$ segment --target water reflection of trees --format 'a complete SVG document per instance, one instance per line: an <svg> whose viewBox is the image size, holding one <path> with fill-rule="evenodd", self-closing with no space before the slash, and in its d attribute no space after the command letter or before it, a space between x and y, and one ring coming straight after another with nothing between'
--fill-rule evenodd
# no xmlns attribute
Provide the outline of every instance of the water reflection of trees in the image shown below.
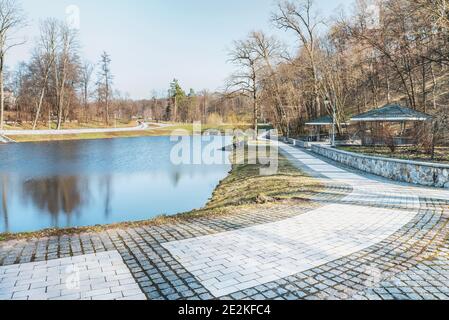
<svg viewBox="0 0 449 320"><path fill-rule="evenodd" d="M98 187L92 184L91 178L79 176L59 176L55 177L28 180L23 183L23 191L24 199L32 202L34 206L42 212L50 214L52 218L52 222L54 226L59 226L60 219L62 214L66 219L67 225L71 226L72 216L85 214L82 209L86 206L91 199L92 192L98 188L102 197L104 197L103 204L105 217L108 218L112 211L112 200L113 196L112 191L113 178L109 176L100 177L98 181ZM101 207L96 207L99 211Z"/></svg>
<svg viewBox="0 0 449 320"><path fill-rule="evenodd" d="M8 201L8 177L3 175L2 174L1 181L2 202L2 207L1 205L3 219L5 231L8 232L9 230Z"/></svg>
<svg viewBox="0 0 449 320"><path fill-rule="evenodd" d="M88 203L90 196L90 185L89 178L76 176L57 176L55 177L35 178L22 182L22 202L29 202L40 211L51 216L53 226L58 227L61 219L65 219L68 226L72 225L72 216L82 214L82 208ZM13 201L8 197L11 191L9 186L10 182L9 176L1 174L0 179L1 205L1 216L5 231L9 232L9 212L8 207L9 201ZM111 211L112 187L112 177L108 176L104 176L99 179L99 187L104 198L104 210L106 218L110 216Z"/></svg>
<svg viewBox="0 0 449 320"><path fill-rule="evenodd" d="M59 223L59 216L61 213L65 215L69 223L73 214L80 213L79 209L86 203L89 192L87 180L74 176L66 177L58 176L56 177L29 180L24 183L23 190L25 199L31 200L36 207L42 211L49 213L52 217L53 223L57 226Z"/></svg>
<svg viewBox="0 0 449 320"><path fill-rule="evenodd" d="M178 186L180 181L182 177L182 172L181 172L178 170L174 170L171 175L171 179L172 183L175 188Z"/></svg>
<svg viewBox="0 0 449 320"><path fill-rule="evenodd" d="M111 207L112 189L111 185L112 181L112 177L110 176L105 176L101 178L100 179L100 188L104 190L104 198L105 196L104 205L104 212L105 218L109 218L111 214L112 210Z"/></svg>

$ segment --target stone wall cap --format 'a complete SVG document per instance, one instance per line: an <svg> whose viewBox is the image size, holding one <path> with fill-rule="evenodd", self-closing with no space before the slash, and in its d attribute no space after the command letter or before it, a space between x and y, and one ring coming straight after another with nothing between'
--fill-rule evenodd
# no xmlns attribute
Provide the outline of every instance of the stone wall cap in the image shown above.
<svg viewBox="0 0 449 320"><path fill-rule="evenodd" d="M420 166L424 166L443 169L449 169L449 164L443 164L427 162L416 161L400 159L390 158L375 156L371 156L352 152L336 149L326 145L314 144L313 143L313 147L316 147L326 149L337 152L338 153L345 154L361 158L391 162L400 163L404 164Z"/></svg>

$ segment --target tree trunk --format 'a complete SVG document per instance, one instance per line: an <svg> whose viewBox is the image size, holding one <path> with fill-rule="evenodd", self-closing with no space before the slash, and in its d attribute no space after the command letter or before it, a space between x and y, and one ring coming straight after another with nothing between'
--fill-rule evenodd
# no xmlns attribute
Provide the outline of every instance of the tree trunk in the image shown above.
<svg viewBox="0 0 449 320"><path fill-rule="evenodd" d="M45 91L49 77L50 77L51 70L51 66L49 66L47 70L47 72L45 76L43 85L42 86L41 93L39 99L38 106L33 124L33 129L31 130L35 130L37 125L37 124L40 114L43 102L45 95Z"/></svg>
<svg viewBox="0 0 449 320"><path fill-rule="evenodd" d="M174 117L173 121L176 122L177 122L178 114L177 116L178 110L178 104L177 97L175 94L174 100L174 104L173 119Z"/></svg>
<svg viewBox="0 0 449 320"><path fill-rule="evenodd" d="M254 123L255 137L257 140L258 136L258 115L259 113L257 99L257 93L255 90L253 93L253 99L254 117Z"/></svg>
<svg viewBox="0 0 449 320"><path fill-rule="evenodd" d="M63 116L63 112L64 98L65 91L66 71L66 61L64 61L64 64L62 72L61 86L59 91L58 108L58 119L57 130L60 130L61 128Z"/></svg>
<svg viewBox="0 0 449 320"><path fill-rule="evenodd" d="M3 62L3 58L0 58L0 133L3 133L4 123L4 107L5 103L4 90L4 81Z"/></svg>
<svg viewBox="0 0 449 320"><path fill-rule="evenodd" d="M432 94L433 96L433 107L436 111L437 106L436 101L437 83L435 74L434 69L431 62L430 66L431 76L432 74L433 90Z"/></svg>
<svg viewBox="0 0 449 320"><path fill-rule="evenodd" d="M427 112L427 92L426 94L427 87L427 83L426 74L427 76L426 67L425 58L422 58L422 71L421 69L422 75L422 95L421 99L422 107L423 112Z"/></svg>
<svg viewBox="0 0 449 320"><path fill-rule="evenodd" d="M40 114L41 109L43 102L43 101L45 94L45 87L44 85L41 91L41 94L39 99L38 106L35 117L33 124L33 126L32 130L36 130L37 124Z"/></svg>
<svg viewBox="0 0 449 320"><path fill-rule="evenodd" d="M107 83L106 88L106 125L109 126L109 88Z"/></svg>
<svg viewBox="0 0 449 320"><path fill-rule="evenodd" d="M388 75L386 75L387 92L387 103L390 104L391 102L391 87L390 80Z"/></svg>
<svg viewBox="0 0 449 320"><path fill-rule="evenodd" d="M58 69L58 65L57 60L55 57L53 68L54 66L54 79L55 83L56 99L56 104L58 115L58 128L59 126L59 105L58 107L59 102L59 98L60 94L59 89L59 82Z"/></svg>
<svg viewBox="0 0 449 320"><path fill-rule="evenodd" d="M319 81L317 75L317 71L313 56L311 58L312 62L312 66L314 83L314 88L315 104L315 108L316 116L319 117L321 116L321 104L319 94Z"/></svg>

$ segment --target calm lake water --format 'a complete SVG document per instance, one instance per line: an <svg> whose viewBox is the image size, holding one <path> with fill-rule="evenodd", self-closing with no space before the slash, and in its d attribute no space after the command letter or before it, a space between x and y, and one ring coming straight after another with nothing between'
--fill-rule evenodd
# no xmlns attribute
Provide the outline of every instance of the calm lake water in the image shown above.
<svg viewBox="0 0 449 320"><path fill-rule="evenodd" d="M178 142L172 142L169 137L145 137L140 138L42 143L11 144L0 146L0 191L1 195L0 216L0 232L14 232L35 231L47 228L60 228L145 220L163 214L171 215L203 207L220 181L226 177L231 168L230 164L210 165L191 165L187 164L175 165L170 160L170 152ZM184 146L192 151L206 148L209 142L191 143L193 138L189 137L184 139ZM225 159L229 154L214 147L214 151ZM220 146L227 145L230 139L222 137L219 142Z"/></svg>

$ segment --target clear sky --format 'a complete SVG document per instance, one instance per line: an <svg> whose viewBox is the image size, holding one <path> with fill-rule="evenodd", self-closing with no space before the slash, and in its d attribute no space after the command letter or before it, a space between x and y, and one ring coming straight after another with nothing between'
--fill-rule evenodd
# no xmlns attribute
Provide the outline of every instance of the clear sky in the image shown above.
<svg viewBox="0 0 449 320"><path fill-rule="evenodd" d="M269 22L271 14L275 7L275 0L80 0L20 0L29 20L26 31L27 44L11 51L7 63L11 67L23 60L28 60L32 46L38 34L39 21L49 17L63 19L76 17L76 11L67 10L74 7L79 9L80 40L82 47L81 55L96 64L101 53L105 49L111 56L115 87L133 98L150 98L153 90L165 92L171 79L177 78L185 89L193 88L198 91L203 89L218 90L232 70L232 66L227 63L227 50L234 40L242 38L253 30L263 30L277 35L289 44L294 45L295 41L294 37L274 29ZM325 17L334 14L337 8L350 4L351 0L316 0L316 7Z"/></svg>

